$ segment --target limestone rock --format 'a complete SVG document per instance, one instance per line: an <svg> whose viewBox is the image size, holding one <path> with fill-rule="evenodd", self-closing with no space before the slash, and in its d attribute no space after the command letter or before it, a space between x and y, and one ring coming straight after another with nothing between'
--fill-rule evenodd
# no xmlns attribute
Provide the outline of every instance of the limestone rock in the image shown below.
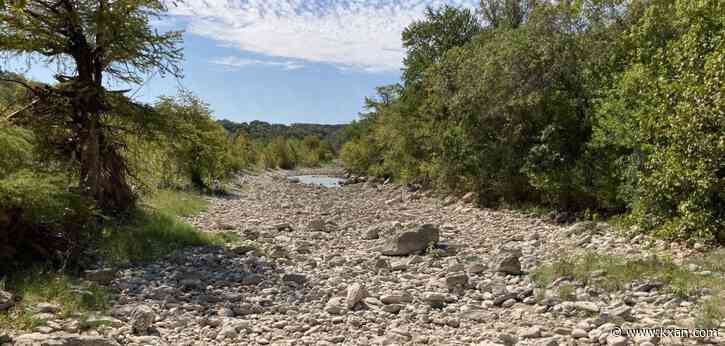
<svg viewBox="0 0 725 346"><path fill-rule="evenodd" d="M343 297L332 297L328 302L325 307L325 311L330 314L333 315L338 315L342 314L346 310L345 307L345 301Z"/></svg>
<svg viewBox="0 0 725 346"><path fill-rule="evenodd" d="M155 320L156 316L152 308L148 306L144 305L138 305L133 311L131 315L130 321L131 327L133 332L140 335L146 335L151 327Z"/></svg>
<svg viewBox="0 0 725 346"><path fill-rule="evenodd" d="M0 291L0 311L3 311L8 309L13 306L15 302L15 298L13 294L7 291L1 290Z"/></svg>
<svg viewBox="0 0 725 346"><path fill-rule="evenodd" d="M117 270L110 268L101 268L103 269L87 270L83 272L84 276L87 280L95 282L104 285L106 285L112 282L116 276Z"/></svg>
<svg viewBox="0 0 725 346"><path fill-rule="evenodd" d="M362 237L363 240L374 240L379 238L379 236L380 230L378 226L373 226L366 229Z"/></svg>
<svg viewBox="0 0 725 346"><path fill-rule="evenodd" d="M349 309L353 309L356 304L365 298L368 294L367 289L362 284L358 283L354 283L347 288L347 293L345 301L346 307Z"/></svg>
<svg viewBox="0 0 725 346"><path fill-rule="evenodd" d="M492 264L494 271L514 275L518 275L523 274L521 268L521 264L519 259L521 256L521 251L517 249L508 249L502 248L492 261Z"/></svg>
<svg viewBox="0 0 725 346"><path fill-rule="evenodd" d="M425 224L415 228L414 230L405 231L401 232L386 240L386 244L380 249L380 253L384 255L395 256L415 254L425 251L430 245L436 244L439 240L439 229L435 226L431 224Z"/></svg>

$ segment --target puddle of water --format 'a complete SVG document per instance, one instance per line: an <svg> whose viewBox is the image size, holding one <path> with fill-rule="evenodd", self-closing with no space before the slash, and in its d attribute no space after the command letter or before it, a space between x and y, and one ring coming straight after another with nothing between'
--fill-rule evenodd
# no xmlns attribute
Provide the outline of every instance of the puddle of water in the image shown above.
<svg viewBox="0 0 725 346"><path fill-rule="evenodd" d="M302 175L300 176L295 176L289 177L289 179L298 181L304 184L311 184L320 185L324 187L340 187L344 179L336 177L320 175Z"/></svg>

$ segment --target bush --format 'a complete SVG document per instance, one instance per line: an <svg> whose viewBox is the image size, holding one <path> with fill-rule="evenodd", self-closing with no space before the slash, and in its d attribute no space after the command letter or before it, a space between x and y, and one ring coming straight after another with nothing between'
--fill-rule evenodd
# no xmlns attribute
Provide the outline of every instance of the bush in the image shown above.
<svg viewBox="0 0 725 346"><path fill-rule="evenodd" d="M24 263L39 259L72 262L78 259L86 231L93 225L93 219L96 214L92 203L66 187L69 177L62 172L49 171L37 162L33 137L29 131L3 123L0 127L0 201L0 276Z"/></svg>
<svg viewBox="0 0 725 346"><path fill-rule="evenodd" d="M296 154L293 149L289 144L286 138L282 137L276 137L266 146L261 154L261 161L264 168L271 168L292 169L297 165Z"/></svg>
<svg viewBox="0 0 725 346"><path fill-rule="evenodd" d="M347 142L342 146L340 153L340 158L346 168L355 174L364 175L371 173L371 171L376 162L378 156L374 149L372 144L367 140L358 138Z"/></svg>
<svg viewBox="0 0 725 346"><path fill-rule="evenodd" d="M646 229L655 229L658 234L670 237L716 239L725 240L725 118L722 114L725 110L722 93L725 88L725 68L722 62L725 56L725 18L714 14L725 11L724 2L713 0L695 2L683 0L651 2L628 31L622 43L632 50L629 60L621 72L615 75L614 82L599 102L600 122L599 129L601 141L609 146L623 148L619 160L625 164L620 173L626 181L626 195L635 219Z"/></svg>

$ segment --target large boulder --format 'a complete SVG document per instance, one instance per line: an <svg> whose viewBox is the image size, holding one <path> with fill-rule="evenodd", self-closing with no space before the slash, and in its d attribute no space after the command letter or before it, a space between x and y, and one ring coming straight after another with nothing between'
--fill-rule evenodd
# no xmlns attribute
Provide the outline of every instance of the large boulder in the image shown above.
<svg viewBox="0 0 725 346"><path fill-rule="evenodd" d="M119 344L115 341L111 339L98 336L61 333L47 334L35 333L18 336L14 341L14 345L19 346L118 346Z"/></svg>
<svg viewBox="0 0 725 346"><path fill-rule="evenodd" d="M403 231L390 238L386 239L386 242L379 250L381 254L391 256L401 256L419 253L424 251L430 246L438 243L440 235L439 229L435 226L431 224L425 224L416 227L412 230Z"/></svg>
<svg viewBox="0 0 725 346"><path fill-rule="evenodd" d="M492 266L494 271L514 275L519 275L523 274L519 258L522 256L521 249L508 249L502 248L498 253L492 260Z"/></svg>
<svg viewBox="0 0 725 346"><path fill-rule="evenodd" d="M2 290L0 290L0 311L3 311L8 309L14 305L15 301L14 296L12 293Z"/></svg>

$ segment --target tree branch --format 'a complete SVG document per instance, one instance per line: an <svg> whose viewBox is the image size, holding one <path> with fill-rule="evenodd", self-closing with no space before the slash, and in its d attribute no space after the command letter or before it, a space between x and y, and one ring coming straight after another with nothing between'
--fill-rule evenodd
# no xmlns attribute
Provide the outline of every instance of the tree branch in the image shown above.
<svg viewBox="0 0 725 346"><path fill-rule="evenodd" d="M38 89L30 85L22 81L13 79L0 78L0 81L14 83L18 84L33 92L34 92Z"/></svg>

